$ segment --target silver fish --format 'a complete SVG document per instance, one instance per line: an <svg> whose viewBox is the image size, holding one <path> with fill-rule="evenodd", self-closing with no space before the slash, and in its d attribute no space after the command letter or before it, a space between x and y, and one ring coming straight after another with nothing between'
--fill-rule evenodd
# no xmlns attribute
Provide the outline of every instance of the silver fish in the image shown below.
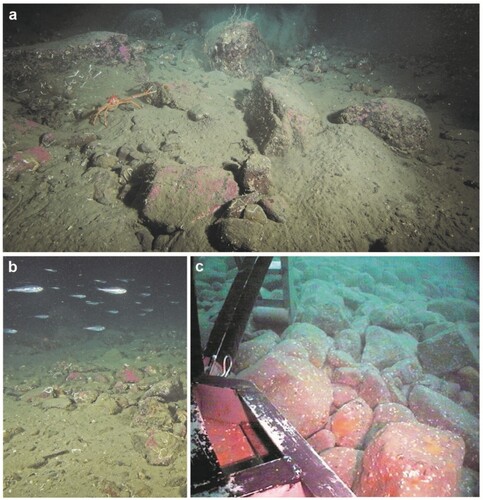
<svg viewBox="0 0 483 500"><path fill-rule="evenodd" d="M127 293L127 290L123 288L115 287L101 288L97 287L97 290L107 293L112 294L118 295L119 294L123 294Z"/></svg>
<svg viewBox="0 0 483 500"><path fill-rule="evenodd" d="M71 294L70 297L82 299L86 298L86 295L78 294Z"/></svg>
<svg viewBox="0 0 483 500"><path fill-rule="evenodd" d="M144 292L139 294L141 295L139 296L147 297L151 296L151 293L148 293Z"/></svg>
<svg viewBox="0 0 483 500"><path fill-rule="evenodd" d="M53 286L49 288L52 288L50 289L56 290L60 290L60 287L56 286Z"/></svg>
<svg viewBox="0 0 483 500"><path fill-rule="evenodd" d="M8 289L7 288L7 292L32 293L38 293L43 291L43 287L34 285L26 285L20 287Z"/></svg>
<svg viewBox="0 0 483 500"><path fill-rule="evenodd" d="M47 314L38 314L40 315L35 315L34 318L41 319L48 319L49 317L49 315Z"/></svg>
<svg viewBox="0 0 483 500"><path fill-rule="evenodd" d="M117 310L108 310L107 312L111 314L117 314L120 312Z"/></svg>
<svg viewBox="0 0 483 500"><path fill-rule="evenodd" d="M141 309L142 311L148 313L148 312L152 312L155 310L152 308L145 308Z"/></svg>
<svg viewBox="0 0 483 500"><path fill-rule="evenodd" d="M50 268L45 268L44 270L49 272L56 273L57 271L57 270Z"/></svg>
<svg viewBox="0 0 483 500"><path fill-rule="evenodd" d="M89 305L98 305L102 302L89 301L88 299L85 303Z"/></svg>
<svg viewBox="0 0 483 500"><path fill-rule="evenodd" d="M105 327L100 325L93 325L95 326L84 327L83 329L91 331L100 332L105 330Z"/></svg>
<svg viewBox="0 0 483 500"><path fill-rule="evenodd" d="M8 328L4 328L3 331L3 333L9 335L16 334L17 332L17 330L16 329Z"/></svg>
<svg viewBox="0 0 483 500"><path fill-rule="evenodd" d="M104 284L108 282L107 281L96 279L94 279L94 281L100 283Z"/></svg>

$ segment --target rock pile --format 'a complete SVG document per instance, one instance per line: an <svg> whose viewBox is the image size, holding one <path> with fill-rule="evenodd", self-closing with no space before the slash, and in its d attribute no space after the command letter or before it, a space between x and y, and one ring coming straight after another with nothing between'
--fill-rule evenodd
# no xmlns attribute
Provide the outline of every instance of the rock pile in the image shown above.
<svg viewBox="0 0 483 500"><path fill-rule="evenodd" d="M478 288L476 284L455 280L441 286L441 276L411 271L412 267L396 271L368 265L363 272L348 265L305 266L311 259L296 260L293 271L299 300L295 322L279 335L270 330L251 330L246 342L242 342L234 369L238 377L252 381L280 410L357 495L370 496L443 496L475 495L479 463L478 320ZM222 279L214 272L210 286L202 284L200 291L201 322L207 330L216 313L216 297L224 297L226 276ZM278 294L277 285L268 283L261 293L265 298ZM458 300L459 308L453 309L440 305Z"/></svg>

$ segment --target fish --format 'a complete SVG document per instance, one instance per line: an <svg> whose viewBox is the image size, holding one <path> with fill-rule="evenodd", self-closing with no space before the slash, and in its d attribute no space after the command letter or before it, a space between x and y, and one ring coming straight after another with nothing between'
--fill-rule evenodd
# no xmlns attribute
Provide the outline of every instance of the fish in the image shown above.
<svg viewBox="0 0 483 500"><path fill-rule="evenodd" d="M60 287L56 286L53 286L49 288L52 288L50 289L56 290L60 290Z"/></svg>
<svg viewBox="0 0 483 500"><path fill-rule="evenodd" d="M126 283L130 283L128 282L132 280L129 279L119 279L119 278L115 280L123 282Z"/></svg>
<svg viewBox="0 0 483 500"><path fill-rule="evenodd" d="M108 310L107 312L111 314L117 314L120 312L117 310Z"/></svg>
<svg viewBox="0 0 483 500"><path fill-rule="evenodd" d="M96 279L94 279L94 281L100 283L104 284L108 282L107 281Z"/></svg>
<svg viewBox="0 0 483 500"><path fill-rule="evenodd" d="M141 310L147 313L149 312L153 312L155 310L152 308L145 308L141 309Z"/></svg>
<svg viewBox="0 0 483 500"><path fill-rule="evenodd" d="M88 299L85 303L89 305L97 305L101 304L101 302L89 301Z"/></svg>
<svg viewBox="0 0 483 500"><path fill-rule="evenodd" d="M100 332L105 330L105 327L100 325L92 325L94 326L84 327L83 329L91 331Z"/></svg>
<svg viewBox="0 0 483 500"><path fill-rule="evenodd" d="M57 270L50 268L45 268L44 270L48 272L56 273L57 271Z"/></svg>
<svg viewBox="0 0 483 500"><path fill-rule="evenodd" d="M178 304L181 302L177 301L168 301L172 304Z"/></svg>
<svg viewBox="0 0 483 500"><path fill-rule="evenodd" d="M41 319L48 319L49 317L49 315L47 314L38 314L40 315L35 315L34 318Z"/></svg>
<svg viewBox="0 0 483 500"><path fill-rule="evenodd" d="M101 288L97 287L97 290L107 293L116 295L123 294L127 293L127 290L123 288L115 287Z"/></svg>
<svg viewBox="0 0 483 500"><path fill-rule="evenodd" d="M140 305L142 304L142 302L136 301L135 304Z"/></svg>
<svg viewBox="0 0 483 500"><path fill-rule="evenodd" d="M3 331L4 334L11 335L16 334L18 331L16 329L8 328L4 328Z"/></svg>
<svg viewBox="0 0 483 500"><path fill-rule="evenodd" d="M151 296L151 293L148 293L144 292L139 294L141 295L139 296L147 297Z"/></svg>
<svg viewBox="0 0 483 500"><path fill-rule="evenodd" d="M35 285L26 285L24 286L7 289L7 292L30 293L38 293L44 291L43 287Z"/></svg>
<svg viewBox="0 0 483 500"><path fill-rule="evenodd" d="M137 314L140 316L146 316L146 313L144 312L142 313Z"/></svg>
<svg viewBox="0 0 483 500"><path fill-rule="evenodd" d="M70 297L82 299L86 298L86 295L80 294L71 294Z"/></svg>

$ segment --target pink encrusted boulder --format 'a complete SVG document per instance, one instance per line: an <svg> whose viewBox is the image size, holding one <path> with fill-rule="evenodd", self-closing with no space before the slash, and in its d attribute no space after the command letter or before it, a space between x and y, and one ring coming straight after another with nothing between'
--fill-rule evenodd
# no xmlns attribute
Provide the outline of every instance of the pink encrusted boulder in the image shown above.
<svg viewBox="0 0 483 500"><path fill-rule="evenodd" d="M332 401L332 388L329 378L323 371L316 368L310 363L305 360L289 356L269 354L253 365L238 374L238 378L248 380L254 383L295 427L304 436L308 436L325 426L329 417L329 412Z"/></svg>
<svg viewBox="0 0 483 500"><path fill-rule="evenodd" d="M357 496L386 497L384 496L429 497L458 496L458 484L461 473L465 448L463 440L455 434L418 423L398 423L388 423L374 438L364 452L361 477L355 484L354 491Z"/></svg>
<svg viewBox="0 0 483 500"><path fill-rule="evenodd" d="M339 446L354 448L361 447L365 436L371 426L373 413L371 409L363 399L359 398L346 403L330 418L330 429L334 434L336 438L336 444Z"/></svg>
<svg viewBox="0 0 483 500"><path fill-rule="evenodd" d="M334 122L342 124L359 125L366 128L386 142L391 147L399 151L409 154L415 154L423 150L427 147L431 137L431 124L424 111L418 106L410 102L393 98L376 98L359 105L353 105L341 111L334 118Z"/></svg>
<svg viewBox="0 0 483 500"><path fill-rule="evenodd" d="M320 455L325 462L334 470L345 484L350 488L352 488L353 484L359 476L361 471L362 465L363 452L352 448L340 447L336 447L322 452Z"/></svg>
<svg viewBox="0 0 483 500"><path fill-rule="evenodd" d="M51 155L43 146L34 146L21 151L15 152L12 157L11 157L4 162L4 167L3 172L5 178L15 179L22 173L26 171L34 171L46 163L51 160Z"/></svg>
<svg viewBox="0 0 483 500"><path fill-rule="evenodd" d="M415 422L416 419L410 409L400 404L396 403L381 403L374 408L373 421L374 424L379 423L402 422Z"/></svg>
<svg viewBox="0 0 483 500"><path fill-rule="evenodd" d="M308 438L308 442L314 449L318 454L324 450L334 447L336 443L335 440L335 436L330 430L326 429L321 429L314 434Z"/></svg>
<svg viewBox="0 0 483 500"><path fill-rule="evenodd" d="M466 445L465 465L478 471L479 461L479 420L461 406L441 394L421 385L416 385L409 395L409 406L418 421L442 429L448 430L462 437Z"/></svg>
<svg viewBox="0 0 483 500"><path fill-rule="evenodd" d="M142 373L138 370L134 368L125 367L119 374L119 377L123 383L136 383L140 382L142 377Z"/></svg>
<svg viewBox="0 0 483 500"><path fill-rule="evenodd" d="M271 353L274 355L282 355L294 357L305 360L309 361L309 353L305 347L301 343L295 339L286 339L281 341L272 349Z"/></svg>
<svg viewBox="0 0 483 500"><path fill-rule="evenodd" d="M231 174L218 167L204 166L197 167L176 165L172 166L162 166L154 165L154 174L145 199L143 213L144 217L154 224L162 229L170 227L178 228L183 226L187 227L199 221L208 223L213 214L226 202L238 196L238 186Z"/></svg>
<svg viewBox="0 0 483 500"><path fill-rule="evenodd" d="M378 370L376 368L369 366L363 370L364 376L358 390L359 396L366 401L371 408L375 408L378 404L392 401L391 394Z"/></svg>
<svg viewBox="0 0 483 500"><path fill-rule="evenodd" d="M351 387L358 387L362 381L364 376L363 371L358 367L342 367L334 370L332 378L333 383L336 383L350 386Z"/></svg>
<svg viewBox="0 0 483 500"><path fill-rule="evenodd" d="M357 399L358 395L357 391L352 387L346 385L338 384L332 384L333 390L333 405L335 408L339 408L353 399Z"/></svg>
<svg viewBox="0 0 483 500"><path fill-rule="evenodd" d="M280 342L280 338L275 332L268 330L255 338L241 343L235 360L233 370L236 373L250 366L267 354L274 347Z"/></svg>

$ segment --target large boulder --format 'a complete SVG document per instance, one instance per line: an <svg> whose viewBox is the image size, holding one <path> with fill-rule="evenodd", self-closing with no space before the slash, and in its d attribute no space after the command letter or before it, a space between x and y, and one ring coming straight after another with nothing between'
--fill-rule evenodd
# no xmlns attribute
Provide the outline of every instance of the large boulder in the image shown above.
<svg viewBox="0 0 483 500"><path fill-rule="evenodd" d="M380 137L391 147L401 152L411 154L420 152L427 147L431 134L431 125L424 111L415 104L403 100L392 98L377 98L359 105L353 105L339 112L333 119L337 123L355 125L361 125Z"/></svg>
<svg viewBox="0 0 483 500"><path fill-rule="evenodd" d="M254 81L251 93L245 105L245 120L248 126L250 135L255 141L263 154L272 155L282 155L293 146L303 150L309 145L311 140L320 129L320 118L315 108L306 98L299 87L272 77L266 77Z"/></svg>
<svg viewBox="0 0 483 500"><path fill-rule="evenodd" d="M313 293L303 292L296 315L296 321L310 323L320 328L329 335L333 336L339 331L348 328L350 324L351 313L346 307L343 299L329 290L322 292L316 289Z"/></svg>
<svg viewBox="0 0 483 500"><path fill-rule="evenodd" d="M429 302L427 309L434 312L440 313L447 321L452 322L460 321L475 322L479 322L479 307L477 303L469 300L454 298L442 298L440 299L435 299Z"/></svg>
<svg viewBox="0 0 483 500"><path fill-rule="evenodd" d="M280 342L280 338L275 332L268 330L255 338L241 343L234 363L234 372L236 373L252 365L267 354L274 347Z"/></svg>
<svg viewBox="0 0 483 500"><path fill-rule="evenodd" d="M479 360L478 346L476 340L464 324L458 324L418 344L418 357L425 371L437 375L441 375L456 371L466 366L478 366Z"/></svg>
<svg viewBox="0 0 483 500"><path fill-rule="evenodd" d="M408 312L406 308L396 303L392 303L373 309L369 316L370 322L373 325L381 326L390 330L399 330L404 328L408 323Z"/></svg>
<svg viewBox="0 0 483 500"><path fill-rule="evenodd" d="M372 410L363 399L359 398L349 402L344 405L332 415L330 422L330 429L335 436L337 445L345 447L356 448L361 447L365 436L371 426L373 414Z"/></svg>
<svg viewBox="0 0 483 500"><path fill-rule="evenodd" d="M386 383L378 370L373 367L369 367L363 371L364 377L359 387L359 396L366 401L367 404L372 408L374 408L381 403L386 403L392 401L391 393L387 387Z"/></svg>
<svg viewBox="0 0 483 500"><path fill-rule="evenodd" d="M285 341L292 340L297 342L303 346L307 351L309 356L309 361L318 368L323 368L327 355L334 342L332 338L328 337L326 333L316 326L306 323L295 323L286 328L281 337Z"/></svg>
<svg viewBox="0 0 483 500"><path fill-rule="evenodd" d="M233 179L232 174L217 167L205 166L196 167L175 165L167 166L160 166L155 164L153 167L152 180L149 186L144 203L143 215L150 223L159 227L163 230L171 228L175 229L193 224L199 220L209 220L213 213L222 205L238 195L238 185Z"/></svg>
<svg viewBox="0 0 483 500"><path fill-rule="evenodd" d="M335 347L350 354L355 361L360 361L361 357L362 347L361 336L358 330L353 328L347 328L349 329L339 330L334 333ZM343 301L346 303L346 300Z"/></svg>
<svg viewBox="0 0 483 500"><path fill-rule="evenodd" d="M249 380L255 384L294 426L305 438L323 427L327 422L332 401L332 389L329 377L322 371L316 368L310 363L305 360L289 356L268 354L254 365L238 373L238 378Z"/></svg>
<svg viewBox="0 0 483 500"><path fill-rule="evenodd" d="M345 484L350 488L352 488L353 484L358 478L361 471L362 465L363 452L352 448L342 447L336 447L322 452L320 454L323 459L338 475Z"/></svg>
<svg viewBox="0 0 483 500"><path fill-rule="evenodd" d="M479 420L462 407L454 402L450 399L424 386L417 384L409 395L409 406L418 421L442 429L450 431L460 436L464 439L466 446L465 465L478 470L479 458Z"/></svg>
<svg viewBox="0 0 483 500"><path fill-rule="evenodd" d="M388 424L376 435L364 452L361 477L353 490L357 496L383 497L387 496L428 497L458 496L458 485L461 473L465 448L463 440L455 434L418 423L406 423L398 422Z"/></svg>
<svg viewBox="0 0 483 500"><path fill-rule="evenodd" d="M415 358L418 343L411 335L404 332L399 333L395 333L378 326L371 326L366 329L365 336L365 345L362 357L362 362L372 364L379 369L383 369L391 366L402 359L411 358Z"/></svg>
<svg viewBox="0 0 483 500"><path fill-rule="evenodd" d="M204 51L212 68L220 70L236 77L252 79L257 75L270 73L274 66L274 55L263 39L255 23L244 19L223 22L215 25L205 35Z"/></svg>

